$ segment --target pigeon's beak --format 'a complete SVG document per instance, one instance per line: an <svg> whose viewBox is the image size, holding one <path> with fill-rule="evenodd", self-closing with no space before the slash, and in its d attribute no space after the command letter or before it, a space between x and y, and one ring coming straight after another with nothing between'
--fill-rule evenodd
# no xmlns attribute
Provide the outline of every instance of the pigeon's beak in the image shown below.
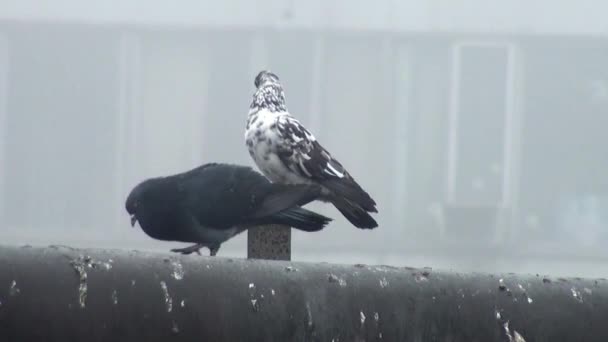
<svg viewBox="0 0 608 342"><path fill-rule="evenodd" d="M131 225L133 228L136 222L137 224L137 219L135 215L131 215Z"/></svg>

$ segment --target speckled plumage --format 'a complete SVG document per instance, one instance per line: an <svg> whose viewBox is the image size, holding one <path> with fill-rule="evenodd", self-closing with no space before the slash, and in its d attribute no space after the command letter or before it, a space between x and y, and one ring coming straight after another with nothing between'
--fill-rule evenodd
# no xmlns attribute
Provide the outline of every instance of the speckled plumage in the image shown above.
<svg viewBox="0 0 608 342"><path fill-rule="evenodd" d="M251 102L245 133L245 139L248 150L255 163L265 176L273 182L297 184L318 184L322 186L324 199L333 203L351 223L360 228L374 228L378 224L367 212L377 212L374 200L359 186L345 169L316 139L313 134L288 112L283 88L276 75L268 71L262 71L256 77L254 83L256 89Z"/></svg>
<svg viewBox="0 0 608 342"><path fill-rule="evenodd" d="M285 98L283 88L278 84L273 84L271 83L264 87L254 94L250 109L260 108L264 108L272 112L286 112L287 110L285 102Z"/></svg>

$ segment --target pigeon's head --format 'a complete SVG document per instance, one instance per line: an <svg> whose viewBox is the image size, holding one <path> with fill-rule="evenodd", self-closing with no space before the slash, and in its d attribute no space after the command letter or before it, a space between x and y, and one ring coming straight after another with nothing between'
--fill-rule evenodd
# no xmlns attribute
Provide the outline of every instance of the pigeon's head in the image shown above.
<svg viewBox="0 0 608 342"><path fill-rule="evenodd" d="M254 83L255 87L259 89L262 86L266 84L272 83L273 84L279 84L279 77L275 74L270 71L266 70L262 70L264 71L259 72L254 81Z"/></svg>
<svg viewBox="0 0 608 342"><path fill-rule="evenodd" d="M129 194L125 203L125 208L127 212L131 218L131 226L133 227L138 220L137 215L141 208L141 201L146 184L146 181L136 186Z"/></svg>

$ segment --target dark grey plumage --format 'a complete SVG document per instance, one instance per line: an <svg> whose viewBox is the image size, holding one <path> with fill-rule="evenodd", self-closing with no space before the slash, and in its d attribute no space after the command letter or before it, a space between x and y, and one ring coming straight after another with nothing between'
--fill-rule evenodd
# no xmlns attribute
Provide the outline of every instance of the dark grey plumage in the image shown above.
<svg viewBox="0 0 608 342"><path fill-rule="evenodd" d="M320 197L321 187L314 185L287 185L270 183L265 177L248 167L235 165L211 163L186 172L171 176L154 178L143 181L132 190L125 203L126 210L132 217L132 225L138 222L144 232L152 238L163 240L196 243L192 246L171 251L187 254L198 251L201 247L209 247L212 256L216 254L223 242L251 227L272 224L287 225L300 230L311 232L321 230L331 219L300 207Z"/></svg>
<svg viewBox="0 0 608 342"><path fill-rule="evenodd" d="M322 200L331 202L352 224L359 228L376 228L377 223L369 213L377 211L375 202L371 197L354 179L347 171L316 139L298 120L291 116L287 109L283 88L277 75L268 71L261 71L253 81L256 88L250 107L245 136L246 144L250 154L258 167L272 182L290 184L313 184L320 185L322 189Z"/></svg>

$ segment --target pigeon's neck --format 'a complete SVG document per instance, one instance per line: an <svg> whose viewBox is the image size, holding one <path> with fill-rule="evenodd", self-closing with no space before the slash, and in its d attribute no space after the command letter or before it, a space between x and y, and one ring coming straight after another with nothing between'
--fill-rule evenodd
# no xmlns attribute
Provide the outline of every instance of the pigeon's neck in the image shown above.
<svg viewBox="0 0 608 342"><path fill-rule="evenodd" d="M286 112L280 111L272 111L266 108L252 107L249 112L248 118L246 126L246 131L254 127L257 129L261 128L264 125L268 126L277 120L278 117L286 115L290 115Z"/></svg>
<svg viewBox="0 0 608 342"><path fill-rule="evenodd" d="M256 90L253 96L252 102L250 106L250 112L253 112L265 109L271 112L287 112L287 110L284 92L280 84L274 83L267 83Z"/></svg>

